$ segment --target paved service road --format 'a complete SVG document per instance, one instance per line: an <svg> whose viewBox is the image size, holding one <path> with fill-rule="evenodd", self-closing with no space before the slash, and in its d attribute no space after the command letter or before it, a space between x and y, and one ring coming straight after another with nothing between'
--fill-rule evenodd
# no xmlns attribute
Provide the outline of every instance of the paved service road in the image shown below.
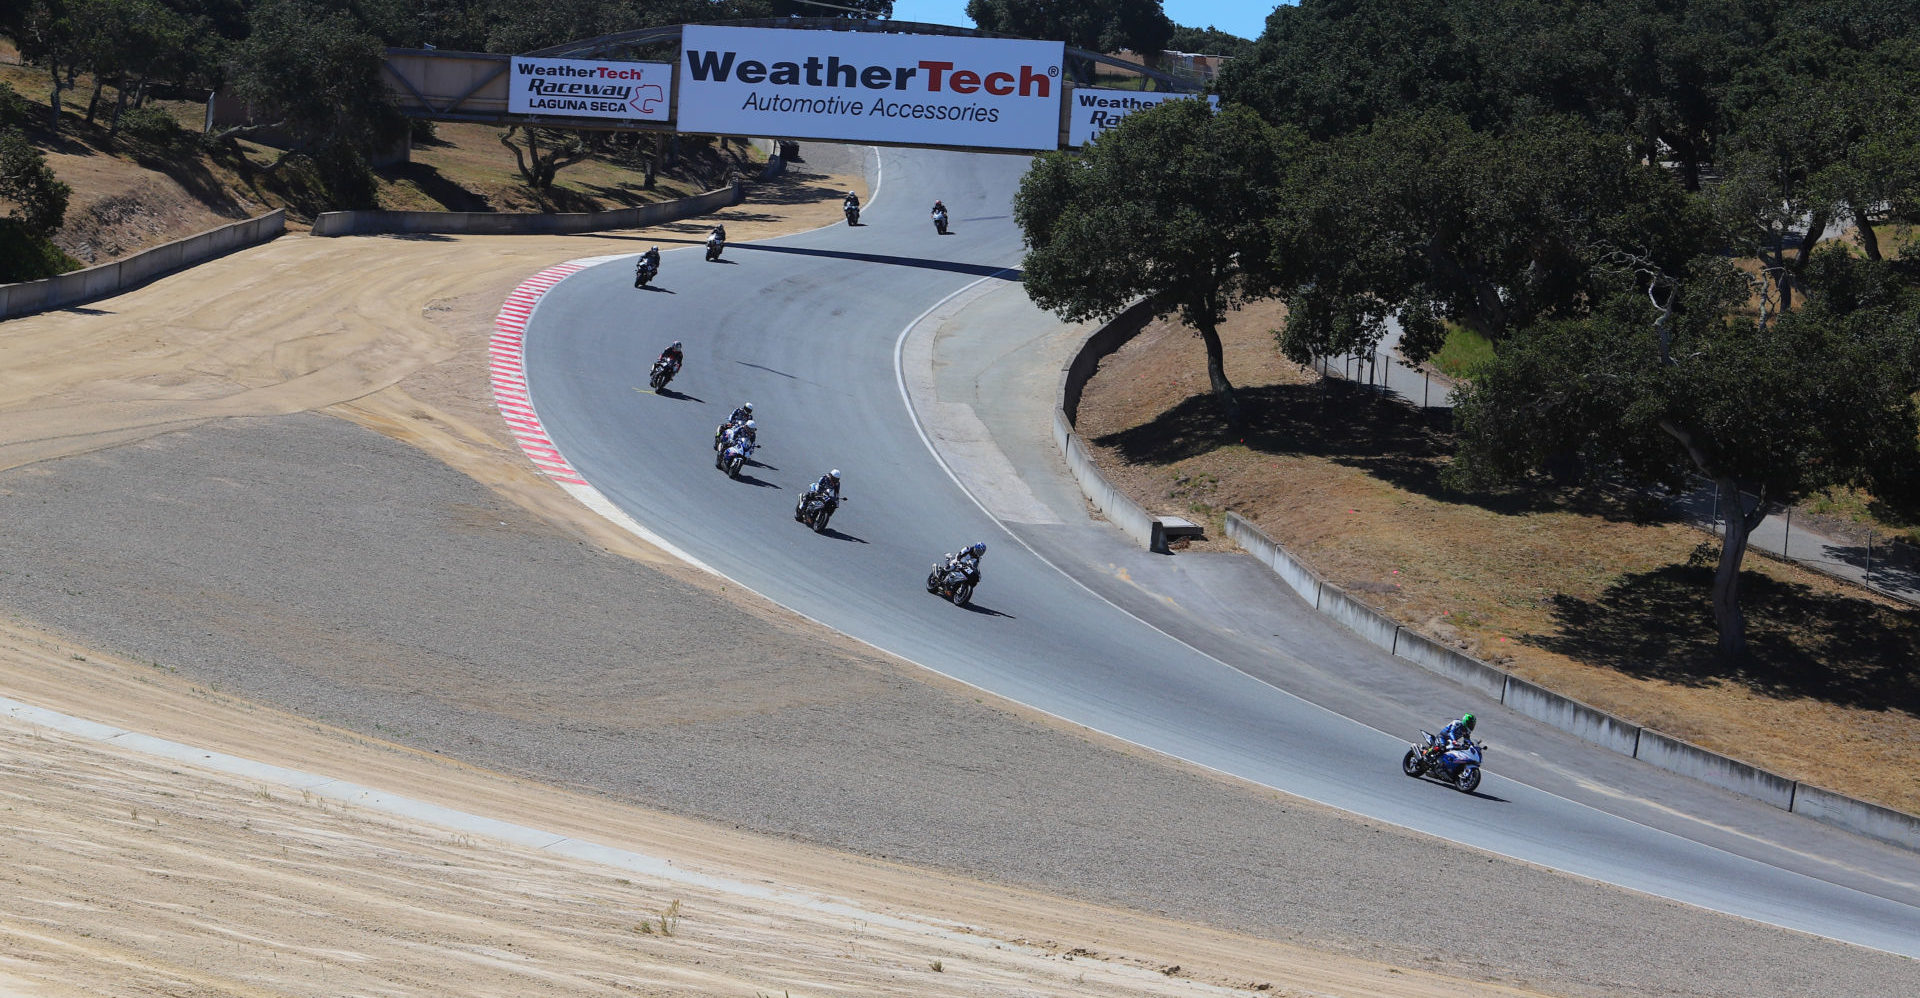
<svg viewBox="0 0 1920 998"><path fill-rule="evenodd" d="M965 682L1133 742L1287 792L1520 859L1725 912L1911 956L1920 956L1920 887L1891 880L1864 892L1736 855L1501 777L1497 754L1479 796L1419 791L1395 767L1406 742L1308 703L1176 641L1095 595L1015 540L960 490L922 440L896 382L895 349L902 330L948 295L1018 262L1020 246L1008 203L1027 162L1019 157L890 150L881 155L885 173L859 227L837 226L758 244L729 246L724 263L705 263L696 248L669 250L653 290L632 289L630 259L590 268L562 282L538 307L529 328L527 364L533 400L557 446L586 478L644 526L733 579L811 617ZM936 556L979 538L989 543L984 582L973 609L956 608L924 593L922 581ZM754 402L763 446L741 480L731 481L712 466L714 425L743 400ZM799 490L831 466L842 469L848 501L824 535L814 535L790 518ZM652 357L674 337L686 341L687 368L665 396L644 390ZM952 208L952 235L936 237L926 211L937 196Z"/></svg>

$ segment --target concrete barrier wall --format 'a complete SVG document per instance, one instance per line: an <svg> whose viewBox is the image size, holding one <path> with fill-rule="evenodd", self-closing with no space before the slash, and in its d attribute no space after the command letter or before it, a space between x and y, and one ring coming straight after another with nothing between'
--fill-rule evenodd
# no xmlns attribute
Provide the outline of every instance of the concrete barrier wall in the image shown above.
<svg viewBox="0 0 1920 998"><path fill-rule="evenodd" d="M1399 626L1380 614L1349 596L1334 585L1322 585L1319 590L1318 611L1347 627L1369 642L1392 655Z"/></svg>
<svg viewBox="0 0 1920 998"><path fill-rule="evenodd" d="M1398 634L1394 651L1396 656L1483 693L1496 700L1501 700L1506 696L1508 674L1412 630L1402 627Z"/></svg>
<svg viewBox="0 0 1920 998"><path fill-rule="evenodd" d="M1635 757L1653 765L1764 801L1785 810L1793 808L1794 782L1745 763L1719 755L1648 729L1643 729Z"/></svg>
<svg viewBox="0 0 1920 998"><path fill-rule="evenodd" d="M1502 698L1505 705L1517 712L1624 755L1634 756L1639 743L1641 729L1588 706L1514 677L1507 677Z"/></svg>
<svg viewBox="0 0 1920 998"><path fill-rule="evenodd" d="M1795 785L1792 807L1793 812L1863 835L1912 849L1920 849L1920 817L1861 801L1803 783Z"/></svg>
<svg viewBox="0 0 1920 998"><path fill-rule="evenodd" d="M0 286L0 320L107 298L154 278L221 256L234 250L270 240L285 232L285 210L277 209L256 218L233 223L144 251L114 262L41 280Z"/></svg>
<svg viewBox="0 0 1920 998"><path fill-rule="evenodd" d="M1228 512L1225 517L1225 529L1227 536L1268 566L1311 606L1317 606L1322 580L1302 563L1298 561L1264 533L1236 513Z"/></svg>
<svg viewBox="0 0 1920 998"><path fill-rule="evenodd" d="M744 185L737 183L693 197L609 211L580 213L514 213L398 211L351 211L322 213L315 221L311 234L318 236L389 234L569 234L643 227L707 213L744 201Z"/></svg>
<svg viewBox="0 0 1920 998"><path fill-rule="evenodd" d="M1092 458L1067 421L1064 413L1056 410L1054 414L1054 437L1063 457L1083 492L1106 517L1127 536L1152 551L1159 537L1158 524L1146 511L1108 483L1098 470Z"/></svg>

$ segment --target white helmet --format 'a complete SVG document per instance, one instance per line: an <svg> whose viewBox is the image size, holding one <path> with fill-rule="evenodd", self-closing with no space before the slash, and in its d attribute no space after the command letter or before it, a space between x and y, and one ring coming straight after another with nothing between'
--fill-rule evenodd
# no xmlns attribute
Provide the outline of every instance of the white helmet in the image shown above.
<svg viewBox="0 0 1920 998"><path fill-rule="evenodd" d="M829 477L838 480L840 477L840 472L837 468L829 471Z"/></svg>
<svg viewBox="0 0 1920 998"><path fill-rule="evenodd" d="M753 406L751 402L744 402L741 407L744 412L751 413L753 410Z"/></svg>
<svg viewBox="0 0 1920 998"><path fill-rule="evenodd" d="M756 429L756 422L750 418L744 424L746 429L752 430Z"/></svg>

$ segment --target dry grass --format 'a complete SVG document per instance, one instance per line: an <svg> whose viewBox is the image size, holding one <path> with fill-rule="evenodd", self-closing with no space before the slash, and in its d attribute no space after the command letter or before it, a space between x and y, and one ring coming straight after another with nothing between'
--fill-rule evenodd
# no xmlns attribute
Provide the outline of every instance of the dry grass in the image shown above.
<svg viewBox="0 0 1920 998"><path fill-rule="evenodd" d="M1379 401L1344 384L1327 384L1278 357L1269 332L1281 318L1269 307L1237 314L1223 331L1227 367L1250 417L1246 431L1231 435L1206 392L1202 347L1187 331L1159 322L1105 362L1083 396L1079 427L1114 482L1153 510L1183 513L1208 524L1211 548L1225 547L1221 519L1229 509L1249 519L1335 582L1398 620L1568 696L1797 779L1920 813L1920 786L1911 777L1910 760L1920 748L1920 615L1814 573L1755 556L1742 579L1755 663L1735 670L1716 663L1705 567L1689 566L1690 556L1711 537L1683 524L1635 522L1630 498L1575 494L1472 496L1449 493L1437 480L1452 445L1444 415Z"/></svg>

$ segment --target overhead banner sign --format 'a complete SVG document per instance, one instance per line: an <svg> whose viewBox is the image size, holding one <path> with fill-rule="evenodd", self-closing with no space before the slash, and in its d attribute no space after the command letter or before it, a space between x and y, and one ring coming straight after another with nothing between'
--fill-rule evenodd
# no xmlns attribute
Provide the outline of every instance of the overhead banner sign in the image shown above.
<svg viewBox="0 0 1920 998"><path fill-rule="evenodd" d="M1057 146L1064 43L931 35L903 35L842 31L690 25L683 27L677 129L684 132L1046 151Z"/></svg>
<svg viewBox="0 0 1920 998"><path fill-rule="evenodd" d="M1070 97L1071 104L1068 142L1069 146L1082 146L1135 110L1156 105L1166 100L1197 98L1198 94L1081 88L1073 91ZM1210 96L1206 99L1217 111L1219 96Z"/></svg>
<svg viewBox="0 0 1920 998"><path fill-rule="evenodd" d="M616 62L524 57L511 58L508 103L509 113L628 120L669 121L673 65L662 63Z"/></svg>

